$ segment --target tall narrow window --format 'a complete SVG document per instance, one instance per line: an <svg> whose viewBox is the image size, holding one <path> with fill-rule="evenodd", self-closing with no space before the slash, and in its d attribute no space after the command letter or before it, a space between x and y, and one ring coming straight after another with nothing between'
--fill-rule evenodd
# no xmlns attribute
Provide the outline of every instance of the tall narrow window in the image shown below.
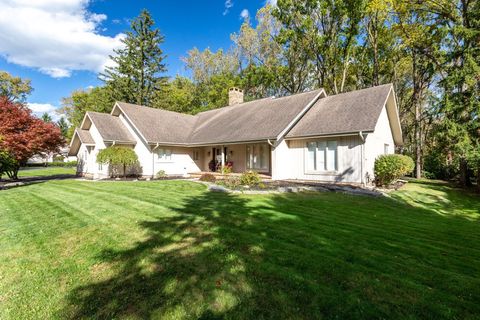
<svg viewBox="0 0 480 320"><path fill-rule="evenodd" d="M247 145L246 150L246 165L247 169L257 170L262 171L268 171L269 167L269 149L268 145L264 144L254 144L250 145Z"/></svg>
<svg viewBox="0 0 480 320"><path fill-rule="evenodd" d="M389 152L389 144L384 144L384 154L388 154Z"/></svg>
<svg viewBox="0 0 480 320"><path fill-rule="evenodd" d="M315 171L316 169L316 154L317 144L314 142L310 142L308 143L307 144L307 170L310 171Z"/></svg>
<svg viewBox="0 0 480 320"><path fill-rule="evenodd" d="M337 155L337 142L335 141L328 141L327 144L327 154L326 159L327 157L326 166L326 170L329 171L336 171Z"/></svg>

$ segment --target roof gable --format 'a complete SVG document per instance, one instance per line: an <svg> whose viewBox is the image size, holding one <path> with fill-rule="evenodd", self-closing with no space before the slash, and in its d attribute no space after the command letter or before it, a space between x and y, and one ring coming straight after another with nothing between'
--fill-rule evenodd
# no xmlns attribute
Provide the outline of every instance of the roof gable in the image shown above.
<svg viewBox="0 0 480 320"><path fill-rule="evenodd" d="M188 138L196 120L196 116L142 106L121 102L117 102L116 105L126 117L135 127L139 131L143 138L148 143L183 144L188 143ZM118 114L118 110L114 108L112 115Z"/></svg>
<svg viewBox="0 0 480 320"><path fill-rule="evenodd" d="M126 143L135 143L136 141L122 122L120 118L109 114L96 112L88 111L84 120L82 124L82 129L89 129L90 126L87 120L87 118L93 123L104 141L112 141Z"/></svg>
<svg viewBox="0 0 480 320"><path fill-rule="evenodd" d="M392 84L379 86L340 94L320 99L313 106L292 129L286 136L286 138L294 138L340 134L357 133L361 131L366 132L373 132L382 109L385 105L392 89Z"/></svg>

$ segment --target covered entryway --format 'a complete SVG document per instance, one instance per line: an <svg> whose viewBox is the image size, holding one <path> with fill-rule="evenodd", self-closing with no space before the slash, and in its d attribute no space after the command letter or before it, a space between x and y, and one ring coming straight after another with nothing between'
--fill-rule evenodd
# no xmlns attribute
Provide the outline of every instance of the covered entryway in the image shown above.
<svg viewBox="0 0 480 320"><path fill-rule="evenodd" d="M249 170L256 171L263 174L270 175L271 171L271 149L269 143L254 143L250 144L236 144L212 146L203 147L204 156L203 171L216 172L220 172L223 165L224 166L228 166L232 168L232 172L237 173L242 173Z"/></svg>

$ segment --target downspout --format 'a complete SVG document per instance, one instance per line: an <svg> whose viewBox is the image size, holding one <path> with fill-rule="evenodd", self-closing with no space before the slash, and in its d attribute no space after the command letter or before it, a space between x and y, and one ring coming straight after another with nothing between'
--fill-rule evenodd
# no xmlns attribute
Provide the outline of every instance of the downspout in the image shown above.
<svg viewBox="0 0 480 320"><path fill-rule="evenodd" d="M159 143L157 143L155 147L151 150L152 154L152 180L155 176L155 170L154 166L155 164L154 155L155 157L154 151L159 147Z"/></svg>
<svg viewBox="0 0 480 320"><path fill-rule="evenodd" d="M267 143L271 146L275 148L275 144L270 141L272 140L268 139L267 138Z"/></svg>
<svg viewBox="0 0 480 320"><path fill-rule="evenodd" d="M365 143L365 138L363 135L362 131L359 131L359 136L362 141L361 148L361 182L362 186L365 186L364 175L364 164L365 158L364 153L365 153L364 149Z"/></svg>

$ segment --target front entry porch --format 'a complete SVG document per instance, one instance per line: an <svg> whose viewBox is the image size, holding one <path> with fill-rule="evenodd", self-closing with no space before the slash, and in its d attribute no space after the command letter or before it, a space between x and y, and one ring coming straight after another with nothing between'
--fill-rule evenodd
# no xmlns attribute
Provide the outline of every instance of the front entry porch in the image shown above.
<svg viewBox="0 0 480 320"><path fill-rule="evenodd" d="M269 144L265 143L253 143L251 144L233 144L227 145L205 146L198 149L199 154L202 155L203 159L197 162L202 172L216 173L215 172L221 173L223 167L230 167L232 173L242 173L251 170L267 176L271 176L271 149Z"/></svg>

